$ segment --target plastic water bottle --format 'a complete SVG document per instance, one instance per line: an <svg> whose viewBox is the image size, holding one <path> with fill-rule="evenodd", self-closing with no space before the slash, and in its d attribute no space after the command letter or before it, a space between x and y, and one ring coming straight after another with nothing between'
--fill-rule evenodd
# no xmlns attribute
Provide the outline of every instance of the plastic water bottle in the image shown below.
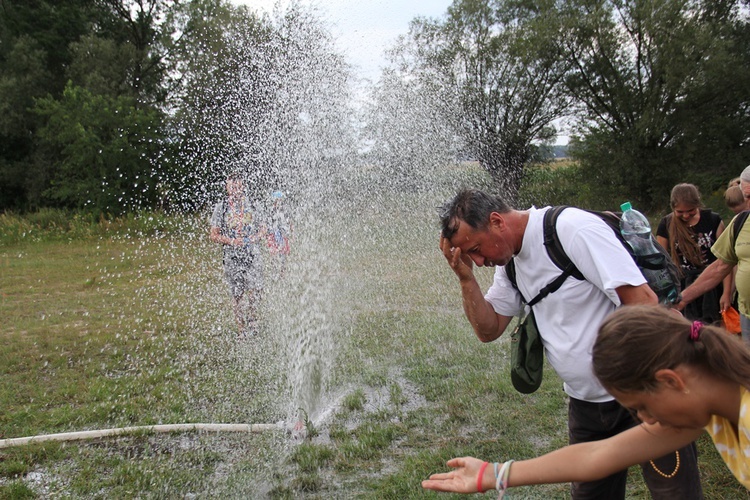
<svg viewBox="0 0 750 500"><path fill-rule="evenodd" d="M622 235L632 248L639 261L659 264L664 262L668 257L657 248L653 237L648 219L640 212L632 208L630 201L621 204L622 215L620 223ZM658 297L660 303L668 305L675 303L679 297L678 288L666 265L662 265L660 269L649 269L639 264L639 268L647 280L649 285Z"/></svg>

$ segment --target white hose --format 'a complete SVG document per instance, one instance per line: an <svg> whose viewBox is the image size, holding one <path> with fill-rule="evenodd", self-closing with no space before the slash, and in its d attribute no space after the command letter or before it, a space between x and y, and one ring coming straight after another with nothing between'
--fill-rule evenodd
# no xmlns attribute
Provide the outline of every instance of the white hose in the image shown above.
<svg viewBox="0 0 750 500"><path fill-rule="evenodd" d="M271 430L286 430L282 424L225 424L203 423L184 423L182 424L169 424L146 426L140 426L106 429L41 435L6 439L0 440L0 449L14 446L18 446L47 441L70 441L91 439L139 433L160 433L194 431L239 432L258 433Z"/></svg>

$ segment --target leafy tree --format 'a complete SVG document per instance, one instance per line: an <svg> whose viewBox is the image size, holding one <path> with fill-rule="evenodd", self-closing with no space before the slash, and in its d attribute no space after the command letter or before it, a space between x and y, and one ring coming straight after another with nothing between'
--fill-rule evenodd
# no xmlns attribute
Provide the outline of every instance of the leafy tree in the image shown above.
<svg viewBox="0 0 750 500"><path fill-rule="evenodd" d="M748 25L738 1L638 0L577 0L561 4L559 13L566 36L558 38L559 53L575 65L565 84L577 103L581 140L573 151L582 162L588 178L595 179L592 188L605 200L615 193L621 198L631 198L647 209L663 207L673 184L682 181L702 181L710 189L718 187L737 174L745 164L750 133L747 109L750 92L748 36Z"/></svg>
<svg viewBox="0 0 750 500"><path fill-rule="evenodd" d="M425 178L431 176L436 168L441 168L455 160L460 154L460 145L452 123L444 119L445 105L440 98L440 94L418 80L409 80L391 68L383 72L377 86L373 90L366 111L364 133L371 148L367 155L368 163L379 166L378 171L384 178L380 181L402 189L415 190L426 185Z"/></svg>
<svg viewBox="0 0 750 500"><path fill-rule="evenodd" d="M312 11L295 6L277 14L275 18L257 16L244 7L236 7L224 1L198 0L186 5L177 18L183 36L176 42L174 52L179 55L180 95L175 124L182 173L174 179L176 190L184 195L182 203L199 206L216 196L227 172L236 169L244 170L259 195L270 189L289 188L302 185L301 178L321 163L321 155L333 159L342 156L330 138L344 139L349 123L342 104L347 98L345 68L342 57L335 53L332 39Z"/></svg>
<svg viewBox="0 0 750 500"><path fill-rule="evenodd" d="M129 58L127 66L128 81L132 94L138 97L140 104L160 105L167 97L165 84L167 77L170 39L173 35L173 25L166 21L170 14L180 3L176 0L99 0L104 10L108 15L99 30L101 36L125 47Z"/></svg>
<svg viewBox="0 0 750 500"><path fill-rule="evenodd" d="M137 106L134 98L125 96L114 97L94 94L87 90L69 83L60 100L49 97L37 101L36 112L46 120L39 131L40 147L48 153L48 158L55 158L49 186L42 194L51 204L69 208L83 209L104 214L118 214L154 205L155 199L153 167L162 143L157 134L161 118L156 110Z"/></svg>
<svg viewBox="0 0 750 500"><path fill-rule="evenodd" d="M90 29L94 0L47 1L1 0L0 5L0 209L26 209L38 206L41 201L41 192L44 188L45 174L40 169L41 163L35 157L35 131L39 125L39 117L32 112L35 98L47 95L60 96L65 84L65 70L71 59L67 47L70 42L76 40Z"/></svg>
<svg viewBox="0 0 750 500"><path fill-rule="evenodd" d="M149 124L149 129L138 130L137 136L151 135L151 144L162 143L162 123L166 109L167 71L164 40L172 36L162 18L176 3L172 0L36 0L32 2L5 0L0 5L0 66L3 70L0 74L0 110L7 111L0 120L0 199L0 208L30 209L45 204L93 208L118 212L127 204L104 201L91 194L90 184L82 190L80 179L90 180L100 173L102 158L92 158L82 144L100 142L104 153L118 131L132 135L134 124ZM155 156L136 146L134 150L122 149L120 158L107 157L108 163L120 166L122 174L144 172L143 159ZM73 110L73 103L87 106L87 110ZM135 196L140 204L147 199L138 192ZM62 148L62 137L74 142ZM100 178L102 185L114 185L108 179ZM158 175L163 167L157 165L152 176ZM119 193L116 200L130 196ZM136 183L133 178L127 178L133 187ZM96 108L98 115L87 112Z"/></svg>
<svg viewBox="0 0 750 500"><path fill-rule="evenodd" d="M543 31L559 29L559 25L549 22L542 16L533 19L539 30L530 30L516 18L508 15L514 5L512 1L455 0L448 10L447 16L442 21L421 19L413 20L408 33L395 57L404 73L440 91L446 119L452 121L456 130L464 140L468 152L480 162L510 199L516 198L525 165L532 156L535 144L548 141L554 136L553 121L562 116L568 106L560 84L568 67L567 62L548 49L549 40L556 37Z"/></svg>

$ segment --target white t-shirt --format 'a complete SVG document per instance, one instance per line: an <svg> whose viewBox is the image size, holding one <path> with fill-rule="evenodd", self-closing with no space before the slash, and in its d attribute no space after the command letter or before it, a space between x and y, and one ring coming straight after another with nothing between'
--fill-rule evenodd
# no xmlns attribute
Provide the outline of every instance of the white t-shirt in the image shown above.
<svg viewBox="0 0 750 500"><path fill-rule="evenodd" d="M613 399L598 382L593 374L591 352L599 327L605 317L621 303L615 289L623 285L636 286L647 283L632 258L609 226L596 216L578 209L569 208L561 212L556 224L558 237L567 255L587 279L582 281L569 276L558 290L550 294L534 306L535 318L542 337L546 355L552 366L564 382L564 390L570 397L590 402L605 402ZM517 283L520 291L527 300L533 299L541 289L563 272L550 260L543 242L543 215L549 207L537 210L532 206L520 251L515 257ZM520 315L523 307L521 296L512 286L503 266L495 270L494 281L485 297L497 313L506 316Z"/></svg>

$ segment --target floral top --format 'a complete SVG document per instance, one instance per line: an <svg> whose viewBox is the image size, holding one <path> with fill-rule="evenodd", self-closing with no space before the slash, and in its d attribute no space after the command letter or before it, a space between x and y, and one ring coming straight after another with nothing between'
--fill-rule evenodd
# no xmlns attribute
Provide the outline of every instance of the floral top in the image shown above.
<svg viewBox="0 0 750 500"><path fill-rule="evenodd" d="M731 471L743 486L750 489L750 392L742 386L740 411L738 423L738 432L736 432L731 422L721 416L713 415L709 423L705 428L711 437L720 455Z"/></svg>

